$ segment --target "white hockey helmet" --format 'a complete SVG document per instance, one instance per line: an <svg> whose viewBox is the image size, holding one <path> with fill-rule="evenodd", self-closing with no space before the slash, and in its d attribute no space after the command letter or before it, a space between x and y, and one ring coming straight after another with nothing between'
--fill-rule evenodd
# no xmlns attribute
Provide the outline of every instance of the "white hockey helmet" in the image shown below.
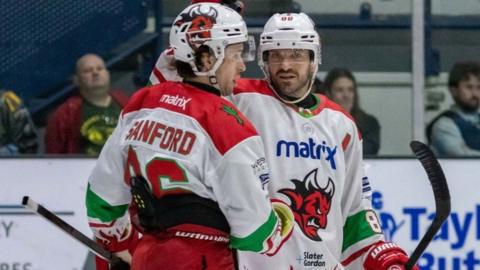
<svg viewBox="0 0 480 270"><path fill-rule="evenodd" d="M318 69L318 65L321 64L321 47L320 38L315 29L315 25L311 18L304 13L285 13L281 14L277 13L272 16L267 22L260 37L258 56L258 63L270 83L270 79L266 65L265 52L275 49L306 49L313 52L313 63L315 67L313 73L313 77L310 83L310 89L313 84L314 77ZM287 103L295 103L307 96L309 91L302 97L293 101L289 100L286 100L279 96L281 100Z"/></svg>
<svg viewBox="0 0 480 270"><path fill-rule="evenodd" d="M170 44L174 51L174 59L190 64L194 72L198 76L215 76L215 72L222 63L225 55L225 47L231 44L247 42L248 47L244 49L244 61L250 61L254 59L255 55L255 47L253 37L249 37L246 25L243 19L237 12L230 8L220 4L214 3L197 3L189 6L180 13L174 21L170 34ZM198 48L203 45L208 46L213 53L217 60L212 69L206 72L199 71L195 60L195 54Z"/></svg>

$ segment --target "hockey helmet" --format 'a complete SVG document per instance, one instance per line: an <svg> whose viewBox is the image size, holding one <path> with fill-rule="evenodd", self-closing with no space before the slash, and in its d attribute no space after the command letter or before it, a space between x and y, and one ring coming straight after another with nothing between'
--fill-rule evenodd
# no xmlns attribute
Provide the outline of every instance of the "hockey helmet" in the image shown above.
<svg viewBox="0 0 480 270"><path fill-rule="evenodd" d="M249 37L246 25L242 17L234 10L226 6L215 3L198 3L189 6L180 13L174 21L170 34L170 44L174 51L174 59L190 64L194 72L198 76L213 76L218 68L222 63L225 56L225 49L229 44L245 43L243 61L249 61L254 60L255 54L255 44L253 37ZM207 46L217 59L213 67L209 71L201 72L198 68L195 62L195 54L200 46Z"/></svg>

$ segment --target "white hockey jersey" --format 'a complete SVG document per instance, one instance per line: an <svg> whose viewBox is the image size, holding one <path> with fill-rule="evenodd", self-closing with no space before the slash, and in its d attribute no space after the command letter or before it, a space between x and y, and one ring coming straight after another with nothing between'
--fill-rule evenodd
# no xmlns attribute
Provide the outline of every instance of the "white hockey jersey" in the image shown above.
<svg viewBox="0 0 480 270"><path fill-rule="evenodd" d="M220 208L230 225L231 246L238 249L262 252L272 248L272 237L279 237L277 217L272 210L267 191L263 189L269 179L262 141L249 121L228 101L216 95L184 83L165 82L160 85L145 88L136 92L122 112L118 125L104 147L89 180L86 203L90 225L96 236L101 239L104 235L121 240L122 234L130 223L127 208L131 201L129 182L130 176L141 175L147 179L154 195L158 198L167 195L188 192L218 202Z"/></svg>
<svg viewBox="0 0 480 270"><path fill-rule="evenodd" d="M334 269L362 269L363 259L371 245L383 239L377 217L371 206L369 198L371 191L362 163L362 145L360 135L353 120L336 104L323 96L316 96L317 104L308 111L279 101L264 80L238 80L233 101L241 111L253 124L262 138L266 148L267 159L270 169L271 180L268 187L270 196L288 204L294 213L296 224L292 235L276 255L269 257L248 252L239 252L239 269L245 270Z"/></svg>

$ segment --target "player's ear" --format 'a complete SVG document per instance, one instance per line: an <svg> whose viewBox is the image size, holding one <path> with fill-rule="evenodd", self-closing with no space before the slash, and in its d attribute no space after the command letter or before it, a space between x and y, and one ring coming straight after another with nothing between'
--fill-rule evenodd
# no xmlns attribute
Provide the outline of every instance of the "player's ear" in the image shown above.
<svg viewBox="0 0 480 270"><path fill-rule="evenodd" d="M208 46L204 45L200 46L196 52L196 62L199 70L203 72L210 70L213 66L215 62L215 58L213 53Z"/></svg>
<svg viewBox="0 0 480 270"><path fill-rule="evenodd" d="M213 66L214 61L215 61L213 56L208 52L205 52L201 54L200 59L200 66L202 70L202 71L206 71L210 70Z"/></svg>

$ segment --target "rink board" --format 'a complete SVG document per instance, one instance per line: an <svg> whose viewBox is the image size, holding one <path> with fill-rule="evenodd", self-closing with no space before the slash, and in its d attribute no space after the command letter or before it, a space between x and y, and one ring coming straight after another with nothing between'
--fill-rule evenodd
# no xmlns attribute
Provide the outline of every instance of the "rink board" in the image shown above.
<svg viewBox="0 0 480 270"><path fill-rule="evenodd" d="M93 159L1 159L0 167L0 269L5 270L21 269L26 270L48 270L52 269L77 270L84 269L88 252L86 248L46 221L22 208L20 203L22 196L28 195L55 213L82 232L90 236L92 235L88 227L84 202L87 178L95 163ZM373 192L373 200L388 236L411 252L427 229L434 212L433 195L425 174L418 161L411 159L390 159L388 160L367 160L367 169ZM441 160L450 186L452 197L452 213L440 232L419 263L423 270L431 269L446 270L480 269L480 175L480 160Z"/></svg>

